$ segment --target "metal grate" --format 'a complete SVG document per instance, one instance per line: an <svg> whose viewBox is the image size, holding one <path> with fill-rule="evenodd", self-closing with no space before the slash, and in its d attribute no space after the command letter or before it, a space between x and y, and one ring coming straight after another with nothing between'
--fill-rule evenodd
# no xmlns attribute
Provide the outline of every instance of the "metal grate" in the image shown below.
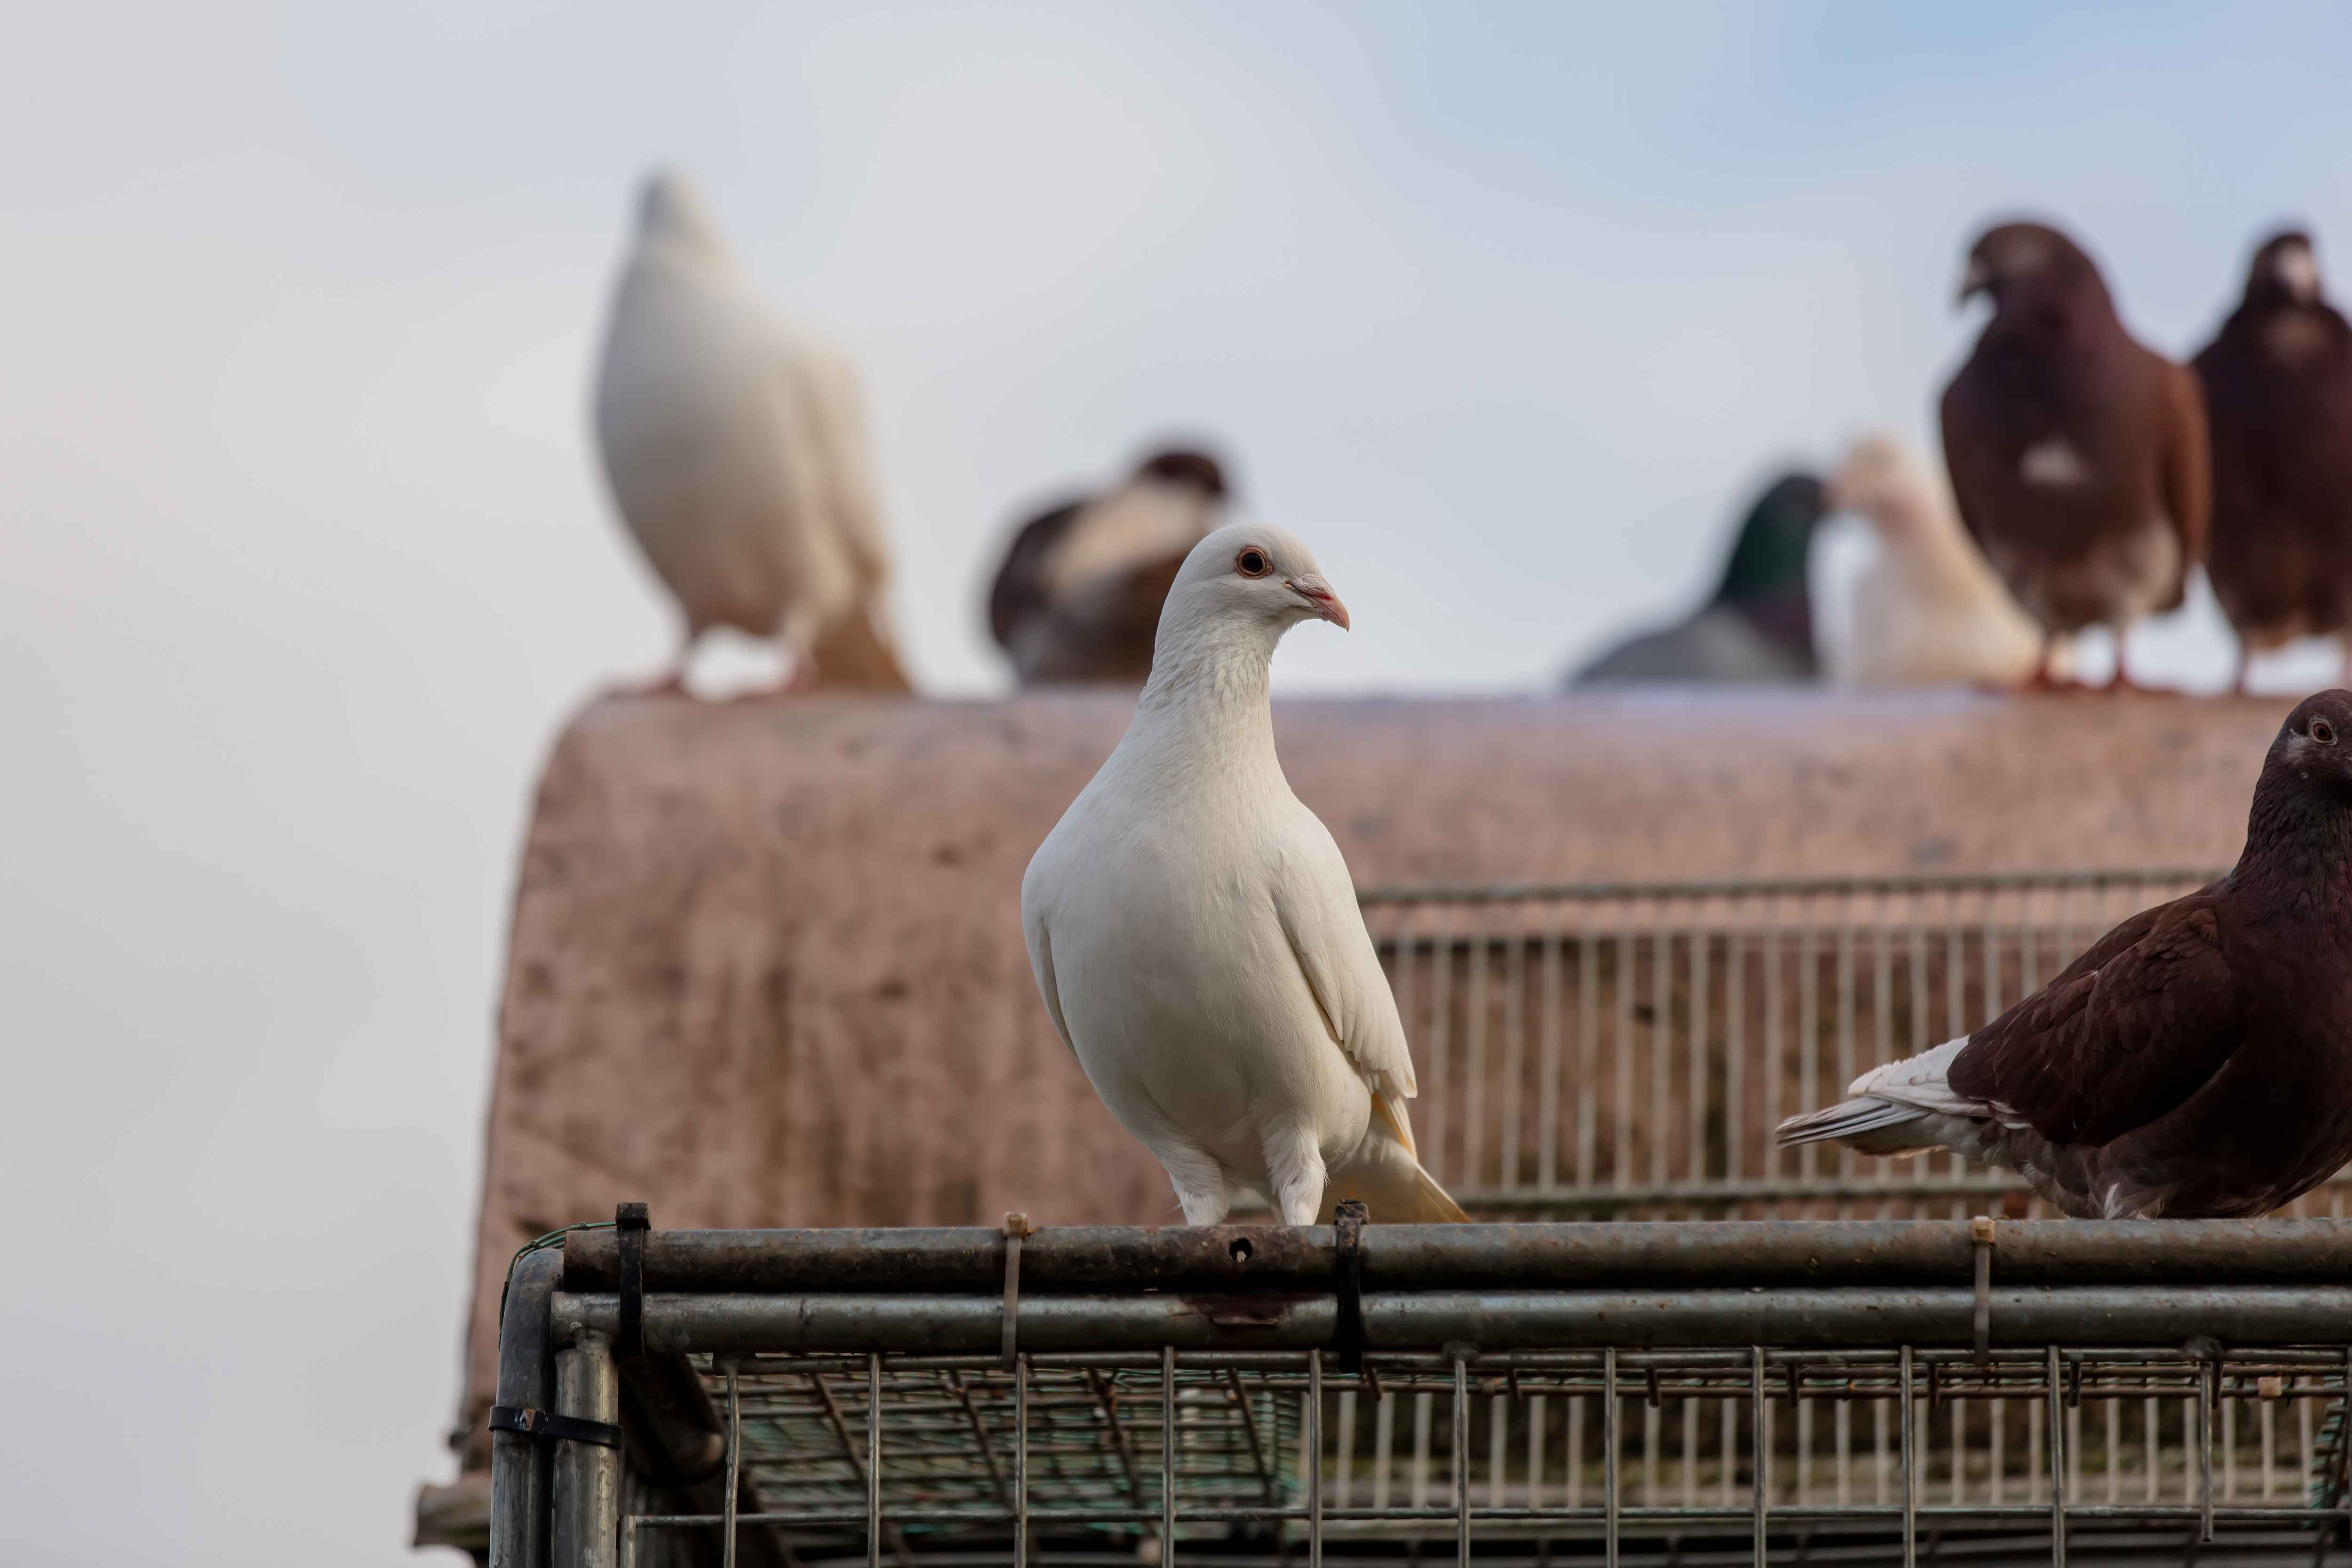
<svg viewBox="0 0 2352 1568"><path fill-rule="evenodd" d="M1412 1111L1424 1164L1474 1215L1498 1217L1959 1217L2009 1199L2021 1215L2026 1190L2013 1176L1938 1154L1885 1162L1829 1145L1775 1150L1770 1132L1782 1118L1833 1101L1857 1073L1971 1031L2032 991L2125 917L2211 881L2214 870L2179 869L1639 885L1462 885L1367 889L1360 899L1412 1043L1422 1092ZM2343 1176L2286 1212L2343 1215Z"/></svg>
<svg viewBox="0 0 2352 1568"><path fill-rule="evenodd" d="M1045 1231L1031 1239L1030 1292L1011 1287L1004 1238L988 1232L685 1232L644 1254L643 1353L620 1354L610 1235L517 1274L502 1333L500 1401L624 1426L624 1449L558 1440L549 1480L528 1437L495 1443L493 1564L629 1564L842 1558L899 1562L1289 1561L1444 1553L1693 1562L1842 1557L1915 1565L1922 1554L2066 1560L2070 1542L2095 1552L2314 1551L2347 1521L2340 1409L2352 1360L2352 1226L2322 1222L1998 1226L1998 1242L1965 1224L1372 1226L1360 1246L1362 1351L1349 1353L1343 1243L1328 1227Z"/></svg>

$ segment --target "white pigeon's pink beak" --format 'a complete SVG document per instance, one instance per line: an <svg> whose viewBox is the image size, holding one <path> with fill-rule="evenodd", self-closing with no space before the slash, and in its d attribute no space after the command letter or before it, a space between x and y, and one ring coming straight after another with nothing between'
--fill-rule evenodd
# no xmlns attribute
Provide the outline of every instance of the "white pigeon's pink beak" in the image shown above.
<svg viewBox="0 0 2352 1568"><path fill-rule="evenodd" d="M1336 624L1345 630L1350 627L1349 611L1319 575L1308 574L1286 580L1286 586L1307 602L1314 615L1322 619Z"/></svg>

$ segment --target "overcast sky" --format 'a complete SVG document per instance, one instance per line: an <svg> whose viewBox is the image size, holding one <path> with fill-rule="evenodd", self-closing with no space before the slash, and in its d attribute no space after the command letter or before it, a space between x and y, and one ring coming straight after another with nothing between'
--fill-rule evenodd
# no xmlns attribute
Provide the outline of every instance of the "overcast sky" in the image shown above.
<svg viewBox="0 0 2352 1568"><path fill-rule="evenodd" d="M1202 432L1231 454L1250 506L1309 538L1357 617L1354 636L1297 638L1276 662L1285 689L1535 689L1619 623L1687 602L1751 484L1876 426L1925 440L1935 392L1975 326L1948 307L1964 242L1987 216L2024 207L2061 216L2102 259L2129 322L2168 352L2193 351L2234 292L2251 239L2288 216L2352 246L2352 11L2140 6L2044 18L2042 5L1203 7L506 5L452 0L425 6L15 5L0 68L0 693L8 847L0 889L0 1173L11 1203L0 1312L0 1558L25 1564L394 1563L415 1481L444 1478L506 898L533 773L562 716L603 683L659 664L673 621L611 521L586 438L585 383L635 180L656 158L691 169L778 306L835 336L863 365L900 572L895 608L921 684L954 695L1003 689L978 605L1003 529L1027 502L1118 469L1157 433ZM2218 680L2227 644L2206 599L2145 641L2148 672ZM2313 685L2332 662L2312 650L2269 679Z"/></svg>

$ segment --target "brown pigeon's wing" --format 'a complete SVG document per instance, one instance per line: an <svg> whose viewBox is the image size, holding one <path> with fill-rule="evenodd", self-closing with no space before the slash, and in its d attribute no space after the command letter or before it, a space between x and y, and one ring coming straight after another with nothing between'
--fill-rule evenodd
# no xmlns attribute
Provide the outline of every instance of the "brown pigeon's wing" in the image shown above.
<svg viewBox="0 0 2352 1568"><path fill-rule="evenodd" d="M1975 1099L2010 1108L2051 1143L2102 1143L2154 1121L2177 1107L2217 1072L2240 1041L2239 990L2221 949L2214 899L2202 891L2140 914L2111 932L2046 986L1979 1032L1955 1059L1948 1078L1952 1088Z"/></svg>
<svg viewBox="0 0 2352 1568"><path fill-rule="evenodd" d="M1939 429L1948 479L1961 520L1970 538L1981 548L1986 543L1982 520L1986 511L1974 472L1981 444L1963 405L1967 394L1964 384L1973 362L1947 387L1939 405Z"/></svg>
<svg viewBox="0 0 2352 1568"><path fill-rule="evenodd" d="M2160 360L2159 480L2166 510L2180 544L2181 577L2160 609L2175 608L2181 603L2189 569L2203 557L2212 504L2210 454L2203 395L2195 372L2168 360Z"/></svg>

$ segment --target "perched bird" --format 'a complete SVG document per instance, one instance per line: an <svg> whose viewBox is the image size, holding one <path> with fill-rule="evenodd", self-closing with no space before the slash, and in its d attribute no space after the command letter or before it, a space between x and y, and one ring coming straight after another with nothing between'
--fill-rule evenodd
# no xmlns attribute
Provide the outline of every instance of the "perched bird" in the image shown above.
<svg viewBox="0 0 2352 1568"><path fill-rule="evenodd" d="M1865 1153L1890 1155L1939 1148L2019 1170L2045 1198L2074 1217L2246 1217L2273 1210L2322 1183L2352 1158L2352 690L2315 694L2295 707L2271 746L2253 795L2244 847L2233 870L2206 889L2134 916L2107 933L2043 987L1977 1032L1856 1078L1843 1103L1781 1123L1782 1145L1835 1138Z"/></svg>
<svg viewBox="0 0 2352 1568"><path fill-rule="evenodd" d="M646 181L640 200L637 236L614 299L594 400L594 421L607 475L625 522L683 611L686 626L678 658L661 687L676 689L696 639L716 626L779 639L794 659L791 683L908 690L882 616L888 560L872 479L856 374L838 351L772 317L733 262L698 192L682 174L662 171Z"/></svg>
<svg viewBox="0 0 2352 1568"><path fill-rule="evenodd" d="M2253 256L2242 302L2194 363L2203 385L2212 455L2213 513L2207 574L2241 643L2236 685L2243 690L2250 656L2306 635L2335 636L2344 647L2344 681L2352 686L2352 325L2321 296L2320 276L2309 237L2293 229L2270 237Z"/></svg>
<svg viewBox="0 0 2352 1568"><path fill-rule="evenodd" d="M991 591L990 619L992 636L1010 656L1022 685L1103 682L1140 685L1149 675L1161 603L1191 549L1220 522L1230 491L1218 461L1196 449L1171 448L1151 455L1123 484L1101 495L1062 503L1032 518L1017 531Z"/></svg>
<svg viewBox="0 0 2352 1568"><path fill-rule="evenodd" d="M1417 1089L1404 1030L1333 837L1288 788L1274 746L1268 692L1270 657L1286 630L1309 618L1349 627L1349 615L1302 542L1280 529L1242 522L1214 531L1188 553L1160 620L1152 669L1125 737L1034 855L1022 884L1023 917L1031 963L1049 1016L1110 1110L1165 1166L1189 1225L1220 1222L1238 1188L1264 1194L1288 1225L1314 1224L1330 1198L1361 1197L1376 1221L1462 1221L1464 1214L1418 1164L1405 1102Z"/></svg>
<svg viewBox="0 0 2352 1568"><path fill-rule="evenodd" d="M2194 374L2141 345L2125 330L2095 262L2067 237L2042 224L2008 223L1986 232L1970 250L1958 302L1989 294L1994 314L1940 402L1945 458L1962 520L1995 570L2052 642L2096 625L2113 628L2116 651L2113 688L2127 687L2125 637L2134 621L2181 604L2188 573L2202 552L2210 510L2208 451L2201 400Z"/></svg>
<svg viewBox="0 0 2352 1568"><path fill-rule="evenodd" d="M1808 574L1812 540L1827 509L1823 485L1812 474L1790 473L1777 479L1761 494L1742 523L1720 583L1709 601L1683 621L1623 640L1575 670L1568 684L1678 681L1810 681L1819 677Z"/></svg>
<svg viewBox="0 0 2352 1568"><path fill-rule="evenodd" d="M1958 683L2017 684L2032 676L2042 661L2042 631L2016 605L1963 528L1941 477L1893 437L1871 436L1857 441L1828 485L1832 506L1863 514L1877 534L1878 553L1855 585L1850 641L1841 661L1840 679L1852 684Z"/></svg>

